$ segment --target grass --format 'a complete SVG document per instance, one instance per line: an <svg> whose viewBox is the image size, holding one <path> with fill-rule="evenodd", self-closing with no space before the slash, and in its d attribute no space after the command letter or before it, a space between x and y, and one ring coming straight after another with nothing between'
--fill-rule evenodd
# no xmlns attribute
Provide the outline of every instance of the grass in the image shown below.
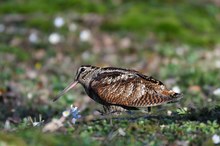
<svg viewBox="0 0 220 146"><path fill-rule="evenodd" d="M179 44L185 43L197 46L212 46L220 41L219 35L219 24L218 15L219 11L218 7L210 3L206 4L203 2L192 2L184 0L180 3L174 2L149 1L147 4L143 1L135 2L130 1L117 4L111 1L104 2L86 1L71 0L63 2L59 0L53 1L47 1L47 3L42 2L42 0L32 1L20 0L22 1L8 1L3 3L0 7L0 13L4 14L8 13L37 14L41 15L33 17L25 24L29 27L35 27L47 32L53 30L52 24L47 22L47 18L45 18L45 13L49 17L55 14L59 11L64 12L69 15L76 13L82 14L91 12L96 13L102 16L107 16L105 21L102 25L103 30L117 32L128 32L138 33L140 39L146 39L148 35L153 33L159 41L166 42L175 42Z"/></svg>
<svg viewBox="0 0 220 146"><path fill-rule="evenodd" d="M109 125L109 120L98 120L83 122L76 125L72 128L66 125L67 131L65 131L65 134L53 133L52 134L48 133L44 134L40 131L41 127L35 128L28 127L22 128L16 132L12 134L12 133L1 135L1 141L8 144L17 143L24 143L27 145L43 145L47 142L47 145L58 145L62 144L69 145L69 144L76 145L80 144L83 145L113 145L117 144L128 145L138 145L147 144L152 145L171 144L176 142L176 141L199 145L206 144L212 145L211 136L219 132L219 125L217 121L220 118L218 113L220 108L216 106L216 108L210 110L206 109L200 109L196 110L188 111L184 114L176 112L169 116L160 115L138 116L138 118L133 117L127 118L113 118L113 125ZM121 132L119 131L124 131L125 133Z"/></svg>
<svg viewBox="0 0 220 146"><path fill-rule="evenodd" d="M219 23L215 16L218 12L218 10L215 6L211 5L203 5L183 3L172 3L150 2L147 4L142 3L144 2L135 3L135 7L133 7L134 3L130 2L130 3L124 5L124 9L122 9L122 12L118 12L118 15L103 27L112 30L116 30L140 32L141 36L144 34L154 33L160 41L171 42L178 42L176 43L184 42L189 43L195 45L210 45L215 42L219 42L219 37L214 32L218 29Z"/></svg>
<svg viewBox="0 0 220 146"><path fill-rule="evenodd" d="M0 3L0 19L5 28L0 34L0 81L0 114L0 141L0 145L29 145L33 146L50 145L179 145L214 145L212 135L220 135L219 115L220 109L219 105L220 96L213 92L220 87L219 60L219 9L218 5L210 2L181 0L182 3L170 0L163 1L159 0L141 1L89 1L69 0L64 2L60 0L50 0L46 3L41 0L32 1L22 0L18 1L11 0ZM95 110L102 108L99 104L92 101L85 93L81 85L77 87L55 103L51 102L52 97L64 88L73 79L77 69L82 64L90 64L100 66L113 66L136 69L147 75L151 75L164 82L168 88L179 87L184 96L181 102L154 107L151 114L145 114L138 112L116 116L111 120L108 116L97 116ZM74 126L67 117L60 129L49 132L42 132L45 126L55 119L59 120L63 111L72 104L80 108L82 117ZM62 41L55 45L48 42L48 36L54 32L60 33ZM81 42L79 35L84 29L91 31L92 39L87 42ZM62 28L55 27L53 21L56 16L64 17L65 23ZM28 37L33 32L37 32L40 41L36 43L29 42ZM44 121L38 126L33 126L33 121L38 122L41 114ZM70 31L68 26L73 22L77 27L76 31ZM98 21L91 14L95 14L102 21ZM18 14L23 19L10 19L17 18ZM94 19L88 21L87 15Z"/></svg>

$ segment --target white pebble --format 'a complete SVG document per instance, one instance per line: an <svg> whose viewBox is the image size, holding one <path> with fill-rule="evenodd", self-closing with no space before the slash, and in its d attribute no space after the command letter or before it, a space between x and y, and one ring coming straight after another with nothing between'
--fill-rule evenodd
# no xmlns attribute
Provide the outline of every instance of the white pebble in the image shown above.
<svg viewBox="0 0 220 146"><path fill-rule="evenodd" d="M212 102L212 99L210 98L209 97L207 101L209 102Z"/></svg>
<svg viewBox="0 0 220 146"><path fill-rule="evenodd" d="M171 116L172 112L173 111L168 110L167 113L168 116Z"/></svg>
<svg viewBox="0 0 220 146"><path fill-rule="evenodd" d="M34 127L41 125L40 124L40 122L34 122L32 123Z"/></svg>
<svg viewBox="0 0 220 146"><path fill-rule="evenodd" d="M174 92L179 93L181 92L180 88L178 86L174 86L172 89Z"/></svg>
<svg viewBox="0 0 220 146"><path fill-rule="evenodd" d="M34 70L28 70L27 73L27 77L31 79L33 79L37 78L38 75L36 71Z"/></svg>
<svg viewBox="0 0 220 146"><path fill-rule="evenodd" d="M61 40L61 36L57 33L54 33L50 34L50 35L48 39L51 44L56 44L60 42Z"/></svg>
<svg viewBox="0 0 220 146"><path fill-rule="evenodd" d="M215 63L216 68L220 68L220 60L216 60Z"/></svg>
<svg viewBox="0 0 220 146"><path fill-rule="evenodd" d="M212 136L213 143L215 144L219 144L220 142L220 136L219 136L216 134Z"/></svg>
<svg viewBox="0 0 220 146"><path fill-rule="evenodd" d="M55 18L54 21L54 26L58 28L62 27L63 26L65 22L63 18L59 16Z"/></svg>
<svg viewBox="0 0 220 146"><path fill-rule="evenodd" d="M32 99L33 98L33 94L32 93L28 93L27 96L28 99Z"/></svg>
<svg viewBox="0 0 220 146"><path fill-rule="evenodd" d="M163 123L162 125L159 126L162 128L162 129L166 127Z"/></svg>
<svg viewBox="0 0 220 146"><path fill-rule="evenodd" d="M91 40L91 34L90 30L84 30L80 32L80 40L83 42L87 42Z"/></svg>
<svg viewBox="0 0 220 146"><path fill-rule="evenodd" d="M3 32L5 29L5 25L4 24L0 24L0 32Z"/></svg>
<svg viewBox="0 0 220 146"><path fill-rule="evenodd" d="M71 23L69 26L69 30L73 32L75 32L77 29L77 25L75 23Z"/></svg>
<svg viewBox="0 0 220 146"><path fill-rule="evenodd" d="M30 34L29 37L29 41L32 43L37 43L39 40L37 33L34 32Z"/></svg>
<svg viewBox="0 0 220 146"><path fill-rule="evenodd" d="M188 108L186 107L182 108L185 110L183 111L188 111Z"/></svg>
<svg viewBox="0 0 220 146"><path fill-rule="evenodd" d="M118 131L121 136L125 136L126 135L125 131L121 128L119 128Z"/></svg>
<svg viewBox="0 0 220 146"><path fill-rule="evenodd" d="M218 96L220 96L220 88L219 88L213 91L214 96L215 95Z"/></svg>
<svg viewBox="0 0 220 146"><path fill-rule="evenodd" d="M11 129L11 125L9 120L6 120L4 127L5 130L10 130Z"/></svg>

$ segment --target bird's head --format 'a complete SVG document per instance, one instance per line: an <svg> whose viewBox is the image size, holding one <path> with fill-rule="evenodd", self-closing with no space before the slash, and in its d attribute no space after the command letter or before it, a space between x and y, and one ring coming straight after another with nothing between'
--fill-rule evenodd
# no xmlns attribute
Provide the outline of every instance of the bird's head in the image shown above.
<svg viewBox="0 0 220 146"><path fill-rule="evenodd" d="M81 65L83 66L79 67L75 76L75 81L76 81L82 84L87 84L87 82L89 82L93 75L94 71L98 69L99 68L94 66L88 65Z"/></svg>
<svg viewBox="0 0 220 146"><path fill-rule="evenodd" d="M83 65L79 67L77 71L73 82L72 82L59 94L52 100L55 101L65 94L66 93L71 89L75 87L78 83L80 83L84 86L86 87L89 86L89 83L95 71L96 70L100 67L97 67L89 65Z"/></svg>

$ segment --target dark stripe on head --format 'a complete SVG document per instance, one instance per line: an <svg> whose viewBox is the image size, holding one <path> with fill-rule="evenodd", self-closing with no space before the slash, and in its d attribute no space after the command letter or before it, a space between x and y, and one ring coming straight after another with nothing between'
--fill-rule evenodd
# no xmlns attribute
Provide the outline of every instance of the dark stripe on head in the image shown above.
<svg viewBox="0 0 220 146"><path fill-rule="evenodd" d="M95 66L89 65L81 65L81 67L90 67L91 69L100 68Z"/></svg>

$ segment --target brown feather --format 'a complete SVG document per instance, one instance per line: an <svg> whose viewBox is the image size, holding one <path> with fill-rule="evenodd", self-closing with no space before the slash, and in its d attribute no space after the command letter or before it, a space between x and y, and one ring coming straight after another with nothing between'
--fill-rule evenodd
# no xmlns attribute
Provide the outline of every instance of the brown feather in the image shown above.
<svg viewBox="0 0 220 146"><path fill-rule="evenodd" d="M137 109L141 107L149 107L159 105L164 103L168 103L177 101L178 99L182 98L182 94L176 93L172 90L168 90L162 82L150 76L144 75L134 70L110 67L103 68L87 65L82 65L78 70L75 77L74 81L58 95L55 99L57 99L64 94L74 87L79 82L84 88L87 94L95 101L105 106L119 106L126 109Z"/></svg>
<svg viewBox="0 0 220 146"><path fill-rule="evenodd" d="M167 90L163 83L151 77L148 77L139 73L135 72L127 74L120 72L115 71L115 72L100 73L98 76L91 81L91 88L101 99L110 104L127 106L132 107L146 107L158 105L167 102L174 100L171 96L172 91L171 93L168 89Z"/></svg>

